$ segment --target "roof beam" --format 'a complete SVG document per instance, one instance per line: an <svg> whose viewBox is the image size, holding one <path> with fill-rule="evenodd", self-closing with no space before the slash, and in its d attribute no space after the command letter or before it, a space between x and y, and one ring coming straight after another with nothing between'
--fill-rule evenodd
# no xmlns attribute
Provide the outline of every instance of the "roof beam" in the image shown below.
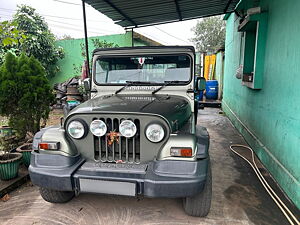
<svg viewBox="0 0 300 225"><path fill-rule="evenodd" d="M116 11L122 16L136 27L137 27L137 24L129 17L123 12L112 3L111 4L110 0L102 0L105 2Z"/></svg>
<svg viewBox="0 0 300 225"><path fill-rule="evenodd" d="M198 10L203 10L201 11L206 12L209 14L202 14L199 16L195 18L200 18L204 16L210 16L208 15L212 12L210 11L214 11L214 7L208 7L210 8L195 9L195 8L183 11L185 12L183 13L189 13L187 12ZM166 13L161 14L161 13L157 14L153 14L145 16L145 15L132 18L135 20L136 18L137 20L141 18L146 18L160 16L164 16L165 14ZM222 14L223 11L221 7L219 7L219 12L217 13L213 13L213 15L211 16L218 15ZM120 22L116 22L117 24L122 22L121 20ZM184 18L183 20L185 20ZM173 19L172 21L174 21Z"/></svg>
<svg viewBox="0 0 300 225"><path fill-rule="evenodd" d="M178 2L178 0L174 0L175 6L176 6L176 10L178 15L179 21L182 21L182 16Z"/></svg>
<svg viewBox="0 0 300 225"><path fill-rule="evenodd" d="M136 26L139 28L146 27L150 26L159 25L175 22L178 22L177 18L176 20L170 20L162 22L157 22L149 24L143 24ZM183 19L182 21L185 21L195 19L203 18L208 17L221 15L221 13L215 13L213 14L209 14L205 15L197 16L192 17ZM131 29L133 28L129 26L124 29ZM123 25L119 24L120 22L115 23L122 26Z"/></svg>
<svg viewBox="0 0 300 225"><path fill-rule="evenodd" d="M228 0L228 1L224 10L224 13L227 13L227 11L232 1L233 0Z"/></svg>

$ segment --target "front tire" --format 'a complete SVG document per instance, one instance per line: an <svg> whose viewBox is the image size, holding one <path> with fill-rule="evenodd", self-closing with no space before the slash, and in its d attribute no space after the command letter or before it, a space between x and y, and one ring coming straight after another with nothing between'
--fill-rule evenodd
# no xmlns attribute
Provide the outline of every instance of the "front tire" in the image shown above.
<svg viewBox="0 0 300 225"><path fill-rule="evenodd" d="M70 201L74 196L75 195L73 191L58 191L45 188L41 187L40 188L40 193L43 199L48 202L53 203L64 203Z"/></svg>
<svg viewBox="0 0 300 225"><path fill-rule="evenodd" d="M211 205L212 191L212 182L211 169L210 164L208 167L206 183L205 184L203 191L194 196L188 197L186 197L183 201L183 206L186 213L191 216L199 217L203 217L207 216L210 210Z"/></svg>

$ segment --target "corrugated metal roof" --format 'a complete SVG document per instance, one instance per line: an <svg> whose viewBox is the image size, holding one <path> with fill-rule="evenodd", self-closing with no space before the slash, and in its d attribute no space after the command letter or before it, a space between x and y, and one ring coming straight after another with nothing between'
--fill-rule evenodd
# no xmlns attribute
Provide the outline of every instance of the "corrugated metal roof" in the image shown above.
<svg viewBox="0 0 300 225"><path fill-rule="evenodd" d="M141 0L83 0L97 10L110 18L117 24L127 28L131 28L152 25L198 18L233 12L239 0L147 0L149 1Z"/></svg>

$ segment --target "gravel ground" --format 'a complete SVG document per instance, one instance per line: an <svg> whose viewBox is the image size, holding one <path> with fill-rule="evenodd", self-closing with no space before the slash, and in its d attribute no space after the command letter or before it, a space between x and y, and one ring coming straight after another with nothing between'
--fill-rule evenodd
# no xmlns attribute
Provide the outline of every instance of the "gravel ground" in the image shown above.
<svg viewBox="0 0 300 225"><path fill-rule="evenodd" d="M181 199L165 199L161 198L157 199L124 197L86 194L82 194L65 204L52 204L44 201L39 195L38 188L29 183L23 186L10 194L10 199L5 202L0 202L0 224L7 224L79 224L173 224L202 224L241 225L252 224L281 225L287 224L286 220L259 183L254 173L246 163L229 151L229 147L232 143L245 144L244 140L240 135L231 125L228 119L224 116L219 114L219 109L207 109L199 111L199 116L198 123L208 128L211 138L210 154L212 163L213 185L212 209L206 218L198 218L187 216L183 211ZM50 116L59 119L59 113Z"/></svg>

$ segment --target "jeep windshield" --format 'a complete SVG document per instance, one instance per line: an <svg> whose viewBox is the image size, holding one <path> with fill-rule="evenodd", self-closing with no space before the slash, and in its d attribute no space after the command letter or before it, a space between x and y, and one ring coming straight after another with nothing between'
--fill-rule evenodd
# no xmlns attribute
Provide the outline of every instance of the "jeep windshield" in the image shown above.
<svg viewBox="0 0 300 225"><path fill-rule="evenodd" d="M108 56L100 57L96 60L95 73L95 82L100 85L110 84L119 85L124 85L131 81L140 82L141 85L148 81L151 84L159 85L163 84L167 81L177 81L177 84L184 83L188 83L191 79L191 58L187 55L144 55L142 56Z"/></svg>

